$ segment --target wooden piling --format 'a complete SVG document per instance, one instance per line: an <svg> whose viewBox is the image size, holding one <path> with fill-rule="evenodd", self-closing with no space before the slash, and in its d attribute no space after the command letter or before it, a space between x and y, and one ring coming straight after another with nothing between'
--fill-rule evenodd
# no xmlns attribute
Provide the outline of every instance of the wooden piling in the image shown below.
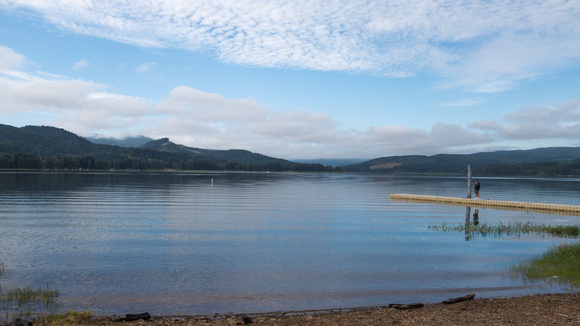
<svg viewBox="0 0 580 326"><path fill-rule="evenodd" d="M468 164L467 177L467 198L471 198L471 187L472 171L471 164Z"/></svg>

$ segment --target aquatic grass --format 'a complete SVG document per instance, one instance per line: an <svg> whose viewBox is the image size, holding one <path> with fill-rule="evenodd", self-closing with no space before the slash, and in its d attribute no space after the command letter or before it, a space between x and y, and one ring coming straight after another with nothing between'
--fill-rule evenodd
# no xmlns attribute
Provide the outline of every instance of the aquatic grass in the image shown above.
<svg viewBox="0 0 580 326"><path fill-rule="evenodd" d="M572 242L574 243L562 244L551 249L537 258L521 262L516 265L510 267L510 275L517 277L522 277L529 280L549 279L564 283L569 283L575 286L580 286L580 242ZM430 230L445 232L462 232L468 235L472 238L479 235L485 237L491 235L495 238L506 236L519 236L532 233L543 235L548 234L557 237L578 239L580 234L580 225L564 225L552 226L548 225L518 222L505 224L501 223L495 226L486 224L476 225L470 223L453 225L449 224L435 225L429 225Z"/></svg>
<svg viewBox="0 0 580 326"><path fill-rule="evenodd" d="M61 326L76 325L88 323L96 316L89 311L80 311L82 312L72 310L65 313L60 314L56 314L45 316L39 319L39 324L50 326Z"/></svg>
<svg viewBox="0 0 580 326"><path fill-rule="evenodd" d="M546 232L559 237L576 238L580 236L580 226L576 225L575 226L569 225L557 225L559 226L550 227Z"/></svg>
<svg viewBox="0 0 580 326"><path fill-rule="evenodd" d="M31 309L39 305L46 308L50 308L56 305L56 298L59 294L58 290L50 288L48 284L47 284L46 288L35 288L31 286L27 286L22 288L18 287L14 289L4 290L0 291L0 301L5 309L12 307L16 307L17 310L23 306L30 308Z"/></svg>
<svg viewBox="0 0 580 326"><path fill-rule="evenodd" d="M19 305L23 303L41 303L45 305L49 305L55 302L55 298L58 296L59 292L55 289L51 289L47 283L46 289L40 288L34 288L30 286L25 287L21 289L21 288L12 289L2 293L2 299L8 301L13 301L18 303Z"/></svg>
<svg viewBox="0 0 580 326"><path fill-rule="evenodd" d="M7 289L0 282L0 307L6 316L7 318L10 314L17 315L30 315L37 312L40 308L45 311L54 311L58 306L56 299L60 292L55 288L51 288L47 282L45 288L28 286L12 288ZM0 271L2 271L2 276L6 277L4 266L3 262L0 266Z"/></svg>
<svg viewBox="0 0 580 326"><path fill-rule="evenodd" d="M580 242L562 244L550 249L545 253L533 259L524 261L510 267L510 271L513 276L518 276L533 280L547 279L560 282L569 283L575 286L580 286Z"/></svg>
<svg viewBox="0 0 580 326"><path fill-rule="evenodd" d="M448 224L444 223L440 225L431 225L428 227L430 230L444 232L461 232L475 236L483 236L484 238L491 235L495 238L499 238L503 236L519 236L532 233L543 235L547 234L558 237L569 238L578 238L580 234L580 225L561 225L555 226L531 223L529 222L524 224L520 222L504 224L500 222L499 225L478 224L478 225L469 223L463 224Z"/></svg>

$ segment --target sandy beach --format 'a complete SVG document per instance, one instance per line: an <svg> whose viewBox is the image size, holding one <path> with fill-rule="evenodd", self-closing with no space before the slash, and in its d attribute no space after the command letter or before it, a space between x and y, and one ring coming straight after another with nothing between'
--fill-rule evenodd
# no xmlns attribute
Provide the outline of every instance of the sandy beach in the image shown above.
<svg viewBox="0 0 580 326"><path fill-rule="evenodd" d="M85 320L67 321L67 325L213 325L217 326L226 325L267 325L271 326L302 325L456 325L580 325L580 293L538 295L493 299L474 299L451 304L436 303L417 308L401 310L386 306L382 307L329 310L324 311L280 312L238 315L186 316L152 316L149 320L117 321L125 316L93 317ZM34 325L48 325L45 323L34 323Z"/></svg>

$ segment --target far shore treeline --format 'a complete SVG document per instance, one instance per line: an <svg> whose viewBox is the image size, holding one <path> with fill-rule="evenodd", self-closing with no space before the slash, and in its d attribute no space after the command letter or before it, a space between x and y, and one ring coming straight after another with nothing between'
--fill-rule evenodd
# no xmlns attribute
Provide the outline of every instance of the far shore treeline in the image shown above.
<svg viewBox="0 0 580 326"><path fill-rule="evenodd" d="M97 144L63 129L44 126L26 126L21 128L0 124L0 169L65 170L95 170L99 171L122 170L146 171L151 170L288 172L341 172L391 174L449 174L466 175L468 163L472 165L474 175L483 176L534 176L545 177L568 176L580 176L580 147L556 147L527 150L498 151L469 154L440 154L431 156L415 155L382 157L355 164L340 166L323 165L318 163L300 163L278 158L274 158L242 149L218 150L195 148L173 143L167 138L152 140L135 147L124 147L106 144Z"/></svg>
<svg viewBox="0 0 580 326"><path fill-rule="evenodd" d="M20 128L0 124L0 169L87 170L192 170L222 171L323 172L342 172L341 168L314 163L298 163L250 152L246 150L211 150L188 147L172 143L167 138L151 141L139 147L125 147L103 144L97 144L63 129L44 126L27 126Z"/></svg>
<svg viewBox="0 0 580 326"><path fill-rule="evenodd" d="M287 172L342 172L340 167L324 166L320 164L306 163L293 163L286 165L278 163L270 163L266 165L257 163L253 164L247 164L235 162L217 162L213 160L204 158L196 159L184 159L176 160L125 158L110 159L97 158L89 156L79 157L68 156L54 157L42 157L26 154L17 153L9 155L0 155L0 169L22 169L45 170L131 170L135 171L150 170L187 170L210 171L249 171L264 172L268 171Z"/></svg>

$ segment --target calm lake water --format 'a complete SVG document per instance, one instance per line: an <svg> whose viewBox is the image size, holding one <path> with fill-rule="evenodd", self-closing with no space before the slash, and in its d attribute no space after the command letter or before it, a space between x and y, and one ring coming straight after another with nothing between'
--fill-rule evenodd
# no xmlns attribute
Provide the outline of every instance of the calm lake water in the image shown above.
<svg viewBox="0 0 580 326"><path fill-rule="evenodd" d="M10 275L1 281L5 287L29 285L43 287L47 284L60 290L59 302L68 307L78 309L89 308L99 315L148 312L152 314L184 314L243 313L388 305L392 303L435 302L472 293L485 298L567 291L565 286L543 282L530 283L507 276L509 265L522 259L533 258L554 245L568 241L547 236L527 235L516 237L466 239L464 233L431 231L429 225L465 223L466 207L390 201L390 193L406 193L466 197L466 177L359 175L355 174L159 173L0 173L0 258ZM573 178L546 179L522 178L481 178L481 198L580 205L580 180ZM580 217L488 209L479 209L479 222L494 225L511 222L555 224L580 224Z"/></svg>

